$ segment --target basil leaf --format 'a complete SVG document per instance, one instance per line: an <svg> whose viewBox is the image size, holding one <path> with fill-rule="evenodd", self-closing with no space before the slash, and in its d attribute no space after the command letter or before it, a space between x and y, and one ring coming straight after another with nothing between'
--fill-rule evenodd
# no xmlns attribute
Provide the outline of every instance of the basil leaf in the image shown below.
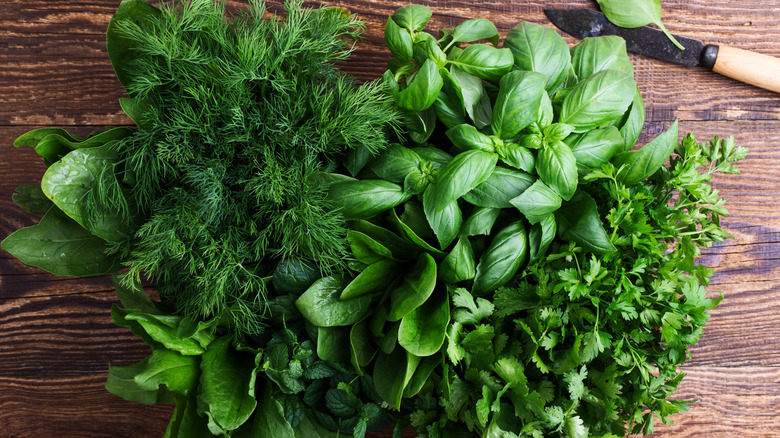
<svg viewBox="0 0 780 438"><path fill-rule="evenodd" d="M423 195L423 203L425 216L439 243L442 249L448 247L457 236L463 221L462 214L457 201L453 201L440 210L436 210L436 195L437 191L436 184L430 184Z"/></svg>
<svg viewBox="0 0 780 438"><path fill-rule="evenodd" d="M384 245L365 234L354 230L347 231L347 238L353 255L357 261L369 265L376 262L386 260L393 260L393 253Z"/></svg>
<svg viewBox="0 0 780 438"><path fill-rule="evenodd" d="M598 255L613 253L616 249L603 227L595 200L589 195L582 191L578 191L573 198L562 206L556 213L555 217L558 228L558 235L561 239L575 242L588 251Z"/></svg>
<svg viewBox="0 0 780 438"><path fill-rule="evenodd" d="M420 358L402 349L395 349L392 353L388 354L381 352L376 359L373 372L373 379L377 393L381 396L383 400L396 410L400 410L403 393L405 388L411 380L414 373L420 361Z"/></svg>
<svg viewBox="0 0 780 438"><path fill-rule="evenodd" d="M430 239L434 238L434 234L433 230L429 225L423 206L418 201L409 201L404 204L404 210L399 219L406 225L418 236L423 239Z"/></svg>
<svg viewBox="0 0 780 438"><path fill-rule="evenodd" d="M555 116L554 111L553 104L549 94L545 93L542 95L542 99L536 121L540 127L544 127L548 126L552 124Z"/></svg>
<svg viewBox="0 0 780 438"><path fill-rule="evenodd" d="M559 121L574 126L576 132L584 132L601 126L620 117L626 111L633 100L636 88L633 77L623 72L612 70L606 70L597 73L576 85L564 100L561 108Z"/></svg>
<svg viewBox="0 0 780 438"><path fill-rule="evenodd" d="M450 321L449 295L443 287L441 292L432 294L427 301L402 318L398 333L398 343L408 352L419 357L431 356L440 350L445 340L447 326Z"/></svg>
<svg viewBox="0 0 780 438"><path fill-rule="evenodd" d="M390 296L391 301L390 308L387 315L387 320L392 322L397 321L407 315L427 300L433 292L436 284L437 276L437 268L435 260L428 253L422 253L419 257L414 267L405 275L401 284L393 290Z"/></svg>
<svg viewBox="0 0 780 438"><path fill-rule="evenodd" d="M625 121L619 125L620 133L624 140L624 146L622 151L627 151L632 149L640 135L644 126L645 120L645 105L640 90L637 88L634 98Z"/></svg>
<svg viewBox="0 0 780 438"><path fill-rule="evenodd" d="M570 200L577 188L578 182L578 175L575 156L567 145L560 141L550 144L538 152L536 169L540 179L547 185L554 190L565 200Z"/></svg>
<svg viewBox="0 0 780 438"><path fill-rule="evenodd" d="M501 161L510 166L524 171L530 173L534 172L535 168L535 157L528 148L519 145L515 143L506 142L502 145L498 145L496 149Z"/></svg>
<svg viewBox="0 0 780 438"><path fill-rule="evenodd" d="M463 200L473 205L481 207L498 208L508 208L512 206L510 201L515 198L533 184L534 178L522 171L500 167L496 167L490 177L469 192L463 196Z"/></svg>
<svg viewBox="0 0 780 438"><path fill-rule="evenodd" d="M553 91L558 88L566 78L571 67L571 62L568 44L554 29L531 22L521 22L508 33L503 46L510 49L513 55L515 67L520 70L537 72L543 74L546 79L546 90Z"/></svg>
<svg viewBox="0 0 780 438"><path fill-rule="evenodd" d="M433 147L418 147L413 149L417 154L419 156L434 168L443 168L452 161L453 157L440 149Z"/></svg>
<svg viewBox="0 0 780 438"><path fill-rule="evenodd" d="M409 133L409 137L416 143L421 144L425 143L432 134L437 122L435 110L431 107L423 111L418 112L407 110L403 110L401 111L403 123L404 123Z"/></svg>
<svg viewBox="0 0 780 438"><path fill-rule="evenodd" d="M387 47L396 58L403 62L409 62L412 60L413 50L412 37L410 33L402 28L394 21L392 17L388 17L384 32L384 40Z"/></svg>
<svg viewBox="0 0 780 438"><path fill-rule="evenodd" d="M349 283L343 290L340 295L340 300L346 300L380 291L386 288L391 281L396 277L398 265L393 260L381 260L373 263L368 266Z"/></svg>
<svg viewBox="0 0 780 438"><path fill-rule="evenodd" d="M638 150L623 152L619 154L612 159L612 163L616 169L620 169L616 175L616 179L627 186L633 185L649 177L659 170L672 153L677 145L678 131L678 122L676 119L672 126L666 131Z"/></svg>
<svg viewBox="0 0 780 438"><path fill-rule="evenodd" d="M474 123L477 128L481 129L489 125L492 118L492 106L484 86L483 81L479 78L453 65L451 68L451 74L459 83L465 109L467 114Z"/></svg>
<svg viewBox="0 0 780 438"><path fill-rule="evenodd" d="M489 235L491 230L497 219L501 211L500 208L494 208L482 207L474 210L467 220L463 224L461 228L461 235L465 236L484 235Z"/></svg>
<svg viewBox="0 0 780 438"><path fill-rule="evenodd" d="M452 284L467 280L473 279L476 273L476 261L473 249L467 237L463 236L458 239L458 242L449 254L442 260L439 270L439 277L447 283Z"/></svg>
<svg viewBox="0 0 780 438"><path fill-rule="evenodd" d="M437 65L430 59L425 61L407 88L399 92L397 100L398 105L402 108L417 112L423 111L432 106L443 86L443 80Z"/></svg>
<svg viewBox="0 0 780 438"><path fill-rule="evenodd" d="M519 71L512 71L501 78L499 85L499 91L493 111L491 123L491 129L496 136L502 139L510 139L536 120L542 101L542 97L545 93L545 77L539 73Z"/></svg>
<svg viewBox="0 0 780 438"><path fill-rule="evenodd" d="M38 224L17 230L2 241L2 248L24 263L44 270L58 276L98 276L119 270L121 266L119 258L115 255L109 255L106 241L92 234L66 215L57 206L52 206Z"/></svg>
<svg viewBox="0 0 780 438"><path fill-rule="evenodd" d="M449 61L452 64L456 66L465 72L486 80L494 80L499 78L510 71L514 63L511 51L507 49L498 49L492 46L481 44L473 44L465 48L456 58Z"/></svg>
<svg viewBox="0 0 780 438"><path fill-rule="evenodd" d="M529 244L529 262L533 263L540 259L545 255L556 234L557 228L554 214L551 214L532 226L528 236Z"/></svg>
<svg viewBox="0 0 780 438"><path fill-rule="evenodd" d="M430 174L423 173L420 169L415 169L406 176L403 183L404 191L409 194L414 195L424 192L430 183L432 178Z"/></svg>
<svg viewBox="0 0 780 438"><path fill-rule="evenodd" d="M350 220L368 218L401 204L410 198L400 185L382 180L362 180L358 181L350 181L336 182L330 185L328 195L336 207L341 209L345 219Z"/></svg>
<svg viewBox="0 0 780 438"><path fill-rule="evenodd" d="M446 127L451 128L458 125L466 123L464 112L464 107L462 101L462 96L459 102L445 91L441 91L433 105L436 116ZM442 70L442 73L446 72L448 70Z"/></svg>
<svg viewBox="0 0 780 438"><path fill-rule="evenodd" d="M352 176L356 176L374 156L372 151L364 145L361 145L355 148L350 149L347 153L343 163L345 167Z"/></svg>
<svg viewBox="0 0 780 438"><path fill-rule="evenodd" d="M497 233L488 248L482 255L477 266L472 291L473 295L484 295L490 293L509 282L527 258L528 254L527 236L526 231L521 221L512 223Z"/></svg>
<svg viewBox="0 0 780 438"><path fill-rule="evenodd" d="M445 134L455 146L462 150L480 150L486 152L495 152L496 145L491 137L480 132L473 125L467 124L460 124L449 129Z"/></svg>
<svg viewBox="0 0 780 438"><path fill-rule="evenodd" d="M681 50L686 50L666 28L661 19L661 7L660 0L635 0L631 3L627 3L622 0L597 0L603 12L610 22L620 27L633 28L644 26L652 23L659 27L669 39L673 43Z"/></svg>
<svg viewBox="0 0 780 438"><path fill-rule="evenodd" d="M345 286L345 281L342 277L330 276L319 279L296 300L296 307L310 323L320 327L347 326L358 322L372 311L370 305L374 297L370 295L363 295L352 299L342 300L339 297Z"/></svg>
<svg viewBox="0 0 780 438"><path fill-rule="evenodd" d="M415 35L416 38L414 51L415 55L415 60L418 65L422 65L425 61L429 59L435 63L440 69L443 69L447 61L447 57L433 36L424 32L420 32Z"/></svg>
<svg viewBox="0 0 780 438"><path fill-rule="evenodd" d="M432 15L432 11L427 7L419 5L407 5L396 10L390 17L401 27L409 30L418 31L422 30L430 19Z"/></svg>
<svg viewBox="0 0 780 438"><path fill-rule="evenodd" d="M601 165L610 161L622 148L624 144L624 140L617 128L611 126L605 128L597 129L581 134L574 135L568 138L564 141L570 148L576 160L577 169L580 174L584 174L594 169L599 169Z"/></svg>
<svg viewBox="0 0 780 438"><path fill-rule="evenodd" d="M561 207L561 197L554 191L544 184L541 180L537 180L534 184L517 197L510 201L526 218L530 224L536 224Z"/></svg>
<svg viewBox="0 0 780 438"><path fill-rule="evenodd" d="M588 78L594 74L606 70L619 70L634 77L634 68L626 50L626 43L624 39L618 36L609 35L607 36L593 37L585 38L571 49L572 64L576 75L582 79Z"/></svg>
<svg viewBox="0 0 780 438"><path fill-rule="evenodd" d="M470 150L459 154L446 166L440 172L437 179L437 188L435 198L435 209L440 211L486 180L492 174L498 159L496 154L475 150Z"/></svg>
<svg viewBox="0 0 780 438"><path fill-rule="evenodd" d="M499 33L496 27L490 20L478 18L468 20L463 22L454 28L451 35L451 43L462 42L471 42L481 40L487 40L495 46L499 44Z"/></svg>
<svg viewBox="0 0 780 438"><path fill-rule="evenodd" d="M51 200L42 192L40 183L18 186L12 195L12 201L27 212L32 214L43 215L50 209L53 204Z"/></svg>
<svg viewBox="0 0 780 438"><path fill-rule="evenodd" d="M385 180L396 183L402 183L409 173L419 168L422 162L421 158L412 149L404 147L396 143L392 143L377 157L369 164L370 169L378 176Z"/></svg>

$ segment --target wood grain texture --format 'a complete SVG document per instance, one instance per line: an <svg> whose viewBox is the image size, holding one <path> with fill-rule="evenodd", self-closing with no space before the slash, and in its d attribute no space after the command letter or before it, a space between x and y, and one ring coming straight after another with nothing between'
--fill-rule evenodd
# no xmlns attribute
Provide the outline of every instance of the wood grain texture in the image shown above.
<svg viewBox="0 0 780 438"><path fill-rule="evenodd" d="M715 311L684 370L688 373L677 395L680 399L699 398L689 413L676 416L674 425L658 427L657 437L776 437L780 419L780 302L780 207L776 193L780 183L780 96L700 69L688 69L632 55L639 87L646 100L648 122L640 141L647 142L679 118L681 131L692 131L700 138L734 135L738 144L752 149L738 176L718 176L713 182L727 199L731 214L724 225L735 238L705 250L701 261L717 270L709 293L722 292L726 298ZM143 358L149 349L127 330L113 325L109 314L114 298L108 279L58 278L22 264L4 252L0 256L0 437L162 437L172 407L127 403L103 389L108 363L127 365ZM120 0L0 0L0 239L38 220L10 202L16 186L38 181L45 168L32 150L11 148L14 138L34 127L57 124L83 134L98 126L130 124L116 100L124 94L115 78L105 51L104 29ZM669 29L678 34L780 57L780 0L664 0L664 20ZM468 1L419 1L436 11L431 27L454 26L465 18L482 17L495 21L502 35L523 19L549 25L543 14L544 7L594 7L592 0L520 1L494 0ZM346 7L366 21L366 33L345 69L362 80L370 80L382 74L389 53L381 46L385 17L406 2L379 0L341 0L329 4ZM372 438L389 438L389 430L372 434ZM269 7L279 9L279 2L269 2Z"/></svg>

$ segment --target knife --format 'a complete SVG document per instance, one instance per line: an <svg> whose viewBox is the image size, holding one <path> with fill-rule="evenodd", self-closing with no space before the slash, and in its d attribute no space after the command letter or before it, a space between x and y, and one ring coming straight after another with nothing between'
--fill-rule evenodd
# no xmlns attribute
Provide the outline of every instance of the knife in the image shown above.
<svg viewBox="0 0 780 438"><path fill-rule="evenodd" d="M626 50L665 61L688 66L701 66L733 79L769 90L780 93L780 58L722 45L704 44L699 40L673 35L686 49L682 51L674 45L663 32L650 27L626 28L619 27L608 21L604 14L591 9L545 9L544 12L553 24L563 31L579 39L608 35L616 35L626 39Z"/></svg>

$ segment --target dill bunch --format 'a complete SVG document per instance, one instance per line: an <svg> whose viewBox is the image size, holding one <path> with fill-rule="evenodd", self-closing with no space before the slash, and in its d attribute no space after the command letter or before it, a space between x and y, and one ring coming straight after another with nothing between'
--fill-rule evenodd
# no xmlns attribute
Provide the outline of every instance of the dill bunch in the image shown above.
<svg viewBox="0 0 780 438"><path fill-rule="evenodd" d="M286 2L284 16L270 15L262 2L251 0L244 11L228 12L223 2L195 0L184 3L168 3L141 19L113 20L111 31L125 54L111 59L131 99L122 105L140 128L117 145L126 190L120 191L105 184L105 205L127 205L137 225L134 235L114 248L125 253L131 281L151 277L162 299L174 304L179 313L196 317L219 317L239 333L256 334L262 331L267 302L275 294L269 280L275 265L285 259L315 265L322 274L341 271L346 257L346 226L342 216L326 198L326 190L310 180L313 173L336 168L351 149L375 154L386 146L386 130L395 126L397 116L383 88L375 82L360 85L337 69L335 63L347 59L363 23L339 8L304 9L300 2Z"/></svg>

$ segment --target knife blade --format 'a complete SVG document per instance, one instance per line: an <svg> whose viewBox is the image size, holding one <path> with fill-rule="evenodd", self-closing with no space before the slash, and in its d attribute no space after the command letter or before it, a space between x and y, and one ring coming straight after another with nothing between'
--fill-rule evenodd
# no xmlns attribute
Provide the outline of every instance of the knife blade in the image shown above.
<svg viewBox="0 0 780 438"><path fill-rule="evenodd" d="M700 66L737 80L780 93L780 59L770 56L722 45L706 44L696 39L673 35L686 49L682 51L674 45L662 31L649 27L625 28L614 25L600 12L589 9L545 9L544 12L554 25L564 32L579 39L609 35L614 35L624 38L628 51L664 61L691 67Z"/></svg>

